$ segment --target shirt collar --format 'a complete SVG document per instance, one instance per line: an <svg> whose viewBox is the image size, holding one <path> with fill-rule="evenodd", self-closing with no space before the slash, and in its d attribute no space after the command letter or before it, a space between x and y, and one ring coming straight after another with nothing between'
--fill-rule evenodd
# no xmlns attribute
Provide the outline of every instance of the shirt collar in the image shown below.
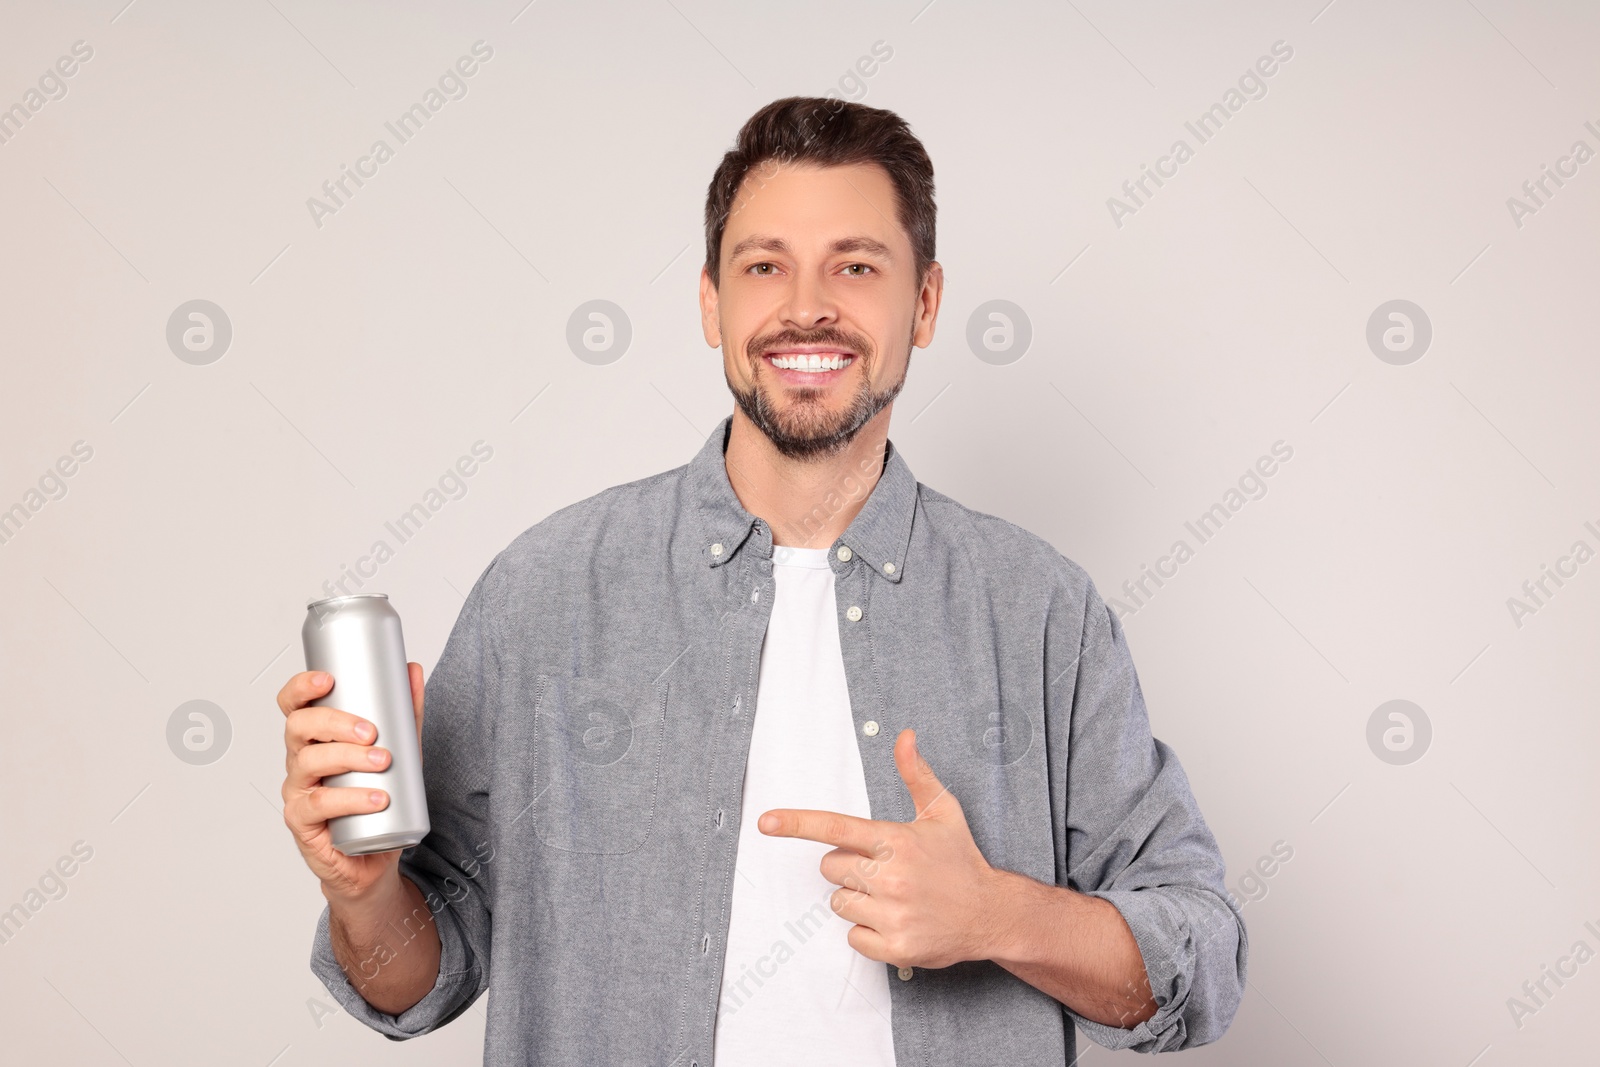
<svg viewBox="0 0 1600 1067"><path fill-rule="evenodd" d="M896 584L902 579L917 496L917 481L891 440L886 442L884 467L865 503L845 531L830 547L829 559L836 572L849 565L837 557L840 546L848 546L853 558L860 558L879 576ZM700 555L711 568L728 562L749 543L762 559L772 555L772 537L766 523L744 509L728 480L725 455L732 419L731 415L724 418L688 465L689 487L698 512L701 537Z"/></svg>

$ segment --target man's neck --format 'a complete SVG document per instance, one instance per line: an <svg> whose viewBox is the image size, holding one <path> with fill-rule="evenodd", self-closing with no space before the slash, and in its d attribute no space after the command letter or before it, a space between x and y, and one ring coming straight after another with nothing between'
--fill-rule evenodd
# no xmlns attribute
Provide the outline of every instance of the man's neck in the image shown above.
<svg viewBox="0 0 1600 1067"><path fill-rule="evenodd" d="M841 452L827 457L796 459L783 455L736 405L724 459L730 483L743 508L768 523L775 545L797 547L827 547L842 534L861 509L881 475L892 403L867 423Z"/></svg>

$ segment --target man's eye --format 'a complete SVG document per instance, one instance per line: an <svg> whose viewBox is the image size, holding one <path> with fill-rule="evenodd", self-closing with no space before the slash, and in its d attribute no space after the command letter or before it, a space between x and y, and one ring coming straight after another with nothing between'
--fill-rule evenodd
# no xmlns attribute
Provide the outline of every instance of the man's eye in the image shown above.
<svg viewBox="0 0 1600 1067"><path fill-rule="evenodd" d="M874 269L870 265L858 263L848 265L847 269L855 268L858 267L863 269L863 271L870 271ZM863 276L859 274L855 276Z"/></svg>
<svg viewBox="0 0 1600 1067"><path fill-rule="evenodd" d="M756 271L763 267L774 267L774 264L764 262L752 265L749 269L751 271Z"/></svg>

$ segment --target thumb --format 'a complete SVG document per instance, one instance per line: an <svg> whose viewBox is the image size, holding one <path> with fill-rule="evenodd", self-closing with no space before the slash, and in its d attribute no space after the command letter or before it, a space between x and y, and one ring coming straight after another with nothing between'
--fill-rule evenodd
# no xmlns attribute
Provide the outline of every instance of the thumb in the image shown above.
<svg viewBox="0 0 1600 1067"><path fill-rule="evenodd" d="M419 740L421 736L424 713L424 700L425 686L423 669L419 663L411 662L407 664L408 674L413 701L414 714Z"/></svg>
<svg viewBox="0 0 1600 1067"><path fill-rule="evenodd" d="M931 817L942 813L944 805L941 799L950 795L918 750L914 730L907 728L898 735L894 749L896 765L915 806L917 818Z"/></svg>

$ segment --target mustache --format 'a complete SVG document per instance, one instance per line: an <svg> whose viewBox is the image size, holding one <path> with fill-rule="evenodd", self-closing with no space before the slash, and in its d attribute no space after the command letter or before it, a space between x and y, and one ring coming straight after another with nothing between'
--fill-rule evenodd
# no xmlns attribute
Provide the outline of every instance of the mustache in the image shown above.
<svg viewBox="0 0 1600 1067"><path fill-rule="evenodd" d="M795 331L781 331L777 333L752 338L746 345L747 354L752 360L759 359L765 351L775 348L794 346L832 346L848 350L861 358L870 358L873 354L872 346L866 338L833 329L827 329L808 334Z"/></svg>

